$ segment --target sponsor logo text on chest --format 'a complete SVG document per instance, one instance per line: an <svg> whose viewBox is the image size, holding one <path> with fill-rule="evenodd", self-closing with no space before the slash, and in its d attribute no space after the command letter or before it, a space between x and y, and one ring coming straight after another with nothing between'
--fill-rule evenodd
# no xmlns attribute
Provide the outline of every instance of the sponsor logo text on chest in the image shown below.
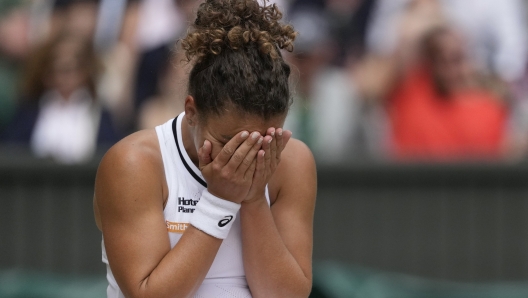
<svg viewBox="0 0 528 298"><path fill-rule="evenodd" d="M183 197L178 197L178 212L187 213L193 213L195 209L195 207L198 202L198 200L187 199L187 200Z"/></svg>

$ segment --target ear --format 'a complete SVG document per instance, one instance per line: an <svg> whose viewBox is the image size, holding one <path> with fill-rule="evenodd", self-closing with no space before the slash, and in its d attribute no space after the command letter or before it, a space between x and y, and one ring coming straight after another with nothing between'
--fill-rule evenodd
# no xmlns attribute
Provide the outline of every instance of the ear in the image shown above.
<svg viewBox="0 0 528 298"><path fill-rule="evenodd" d="M194 98L190 95L188 95L185 100L185 107L184 105L185 112L185 116L190 126L195 126L198 122L198 114Z"/></svg>

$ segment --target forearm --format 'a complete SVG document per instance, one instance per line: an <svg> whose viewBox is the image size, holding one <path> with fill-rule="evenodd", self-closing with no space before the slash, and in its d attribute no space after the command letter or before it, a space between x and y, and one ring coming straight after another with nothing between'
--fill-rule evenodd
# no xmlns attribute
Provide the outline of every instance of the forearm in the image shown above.
<svg viewBox="0 0 528 298"><path fill-rule="evenodd" d="M143 279L139 284L128 285L127 297L189 297L196 291L203 281L213 262L222 240L210 236L198 230L191 226L187 230L175 247L168 252L150 274Z"/></svg>
<svg viewBox="0 0 528 298"><path fill-rule="evenodd" d="M254 297L307 297L311 289L311 278L306 275L297 261L287 248L284 243L275 224L270 208L264 197L260 200L247 204L243 203L240 214L241 218L243 249L244 266L247 280Z"/></svg>

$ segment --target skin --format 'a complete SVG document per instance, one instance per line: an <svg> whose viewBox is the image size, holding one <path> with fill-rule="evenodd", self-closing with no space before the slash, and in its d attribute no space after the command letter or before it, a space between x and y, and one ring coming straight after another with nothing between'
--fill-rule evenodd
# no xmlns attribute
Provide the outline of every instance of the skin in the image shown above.
<svg viewBox="0 0 528 298"><path fill-rule="evenodd" d="M436 48L435 56L431 58L433 71L438 82L447 93L452 93L472 87L476 86L475 77L475 73L471 63L467 56L465 46L463 40L454 32L448 31L437 36L433 42Z"/></svg>
<svg viewBox="0 0 528 298"><path fill-rule="evenodd" d="M240 215L241 219L244 266L248 283L253 297L307 297L311 289L312 230L316 191L315 162L309 149L301 142L291 138L291 132L282 130L285 115L265 120L259 117L238 112L236 108L228 108L221 116L209 115L204 122L196 109L193 98L189 96L185 102L186 114L182 123L183 143L191 159L202 171L210 192L226 200L241 203ZM110 266L121 290L128 297L190 297L200 286L208 271L222 242L191 226L186 230L177 244L171 249L162 211L168 198L168 192L158 140L154 130L145 130L129 136L110 149L101 162L96 178L94 204L96 221L103 234ZM265 186L269 189L271 208L266 204Z"/></svg>

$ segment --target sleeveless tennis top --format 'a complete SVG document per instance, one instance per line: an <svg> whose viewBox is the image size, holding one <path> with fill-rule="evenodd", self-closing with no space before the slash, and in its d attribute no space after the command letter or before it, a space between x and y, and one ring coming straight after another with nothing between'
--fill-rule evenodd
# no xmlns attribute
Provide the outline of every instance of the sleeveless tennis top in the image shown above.
<svg viewBox="0 0 528 298"><path fill-rule="evenodd" d="M181 126L184 112L177 117L160 126L156 127L156 131L160 146L168 189L168 198L164 212L165 223L170 240L171 248L175 246L188 226L196 205L207 185L200 171L191 160L184 148L182 139ZM231 298L248 298L252 297L247 284L243 264L240 215L238 214L226 239L223 240L212 265L194 298L220 297ZM107 291L108 298L123 298L124 296L120 290L108 264L105 248L103 239L102 248L103 260L107 268L107 277L109 284ZM266 197L269 205L269 197L268 190L266 187Z"/></svg>

